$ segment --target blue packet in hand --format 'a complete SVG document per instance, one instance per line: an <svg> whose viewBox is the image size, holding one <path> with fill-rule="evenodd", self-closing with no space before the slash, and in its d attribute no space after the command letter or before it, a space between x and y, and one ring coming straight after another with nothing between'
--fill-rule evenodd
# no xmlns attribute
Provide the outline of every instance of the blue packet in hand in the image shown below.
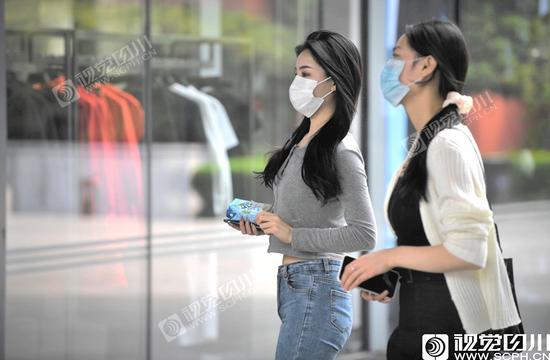
<svg viewBox="0 0 550 360"><path fill-rule="evenodd" d="M243 199L235 198L229 205L226 212L226 220L233 222L239 222L241 218L247 221L255 224L257 215L260 211L264 210L266 211L270 209L271 205Z"/></svg>

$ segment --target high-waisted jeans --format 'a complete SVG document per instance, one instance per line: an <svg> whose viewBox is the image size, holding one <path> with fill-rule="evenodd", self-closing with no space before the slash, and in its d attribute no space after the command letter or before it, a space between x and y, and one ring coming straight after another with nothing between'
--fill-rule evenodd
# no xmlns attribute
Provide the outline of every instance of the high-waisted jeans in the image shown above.
<svg viewBox="0 0 550 360"><path fill-rule="evenodd" d="M352 308L351 293L347 292L342 288L338 275L341 262L337 260L322 258L323 259L307 260L279 266L277 275L278 285L277 299L279 316L282 322L279 334L275 360L317 360L334 359L344 346L352 331Z"/></svg>

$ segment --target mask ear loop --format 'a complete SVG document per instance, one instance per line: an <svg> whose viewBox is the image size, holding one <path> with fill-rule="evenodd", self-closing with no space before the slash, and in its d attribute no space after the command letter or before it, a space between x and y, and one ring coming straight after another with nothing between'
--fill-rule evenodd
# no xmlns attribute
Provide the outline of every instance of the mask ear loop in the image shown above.
<svg viewBox="0 0 550 360"><path fill-rule="evenodd" d="M421 79L417 79L419 80L415 80L407 84L405 84L405 86L409 86L410 87L411 85L423 82Z"/></svg>
<svg viewBox="0 0 550 360"><path fill-rule="evenodd" d="M336 91L337 90L332 90L326 94L325 95L321 97L321 99L325 99L327 96Z"/></svg>
<svg viewBox="0 0 550 360"><path fill-rule="evenodd" d="M319 98L324 99L327 97L327 96L336 91L337 90L331 90L331 91ZM322 83L332 78L330 76L325 79L319 82L318 82L317 86Z"/></svg>
<svg viewBox="0 0 550 360"><path fill-rule="evenodd" d="M414 84L425 83L429 82L435 75L435 71L437 70L437 66L428 78L424 80L420 79L415 80L407 84L404 85L409 86L410 86ZM413 61L424 58L429 56L430 55L425 55L427 56L424 56L409 60L409 61Z"/></svg>

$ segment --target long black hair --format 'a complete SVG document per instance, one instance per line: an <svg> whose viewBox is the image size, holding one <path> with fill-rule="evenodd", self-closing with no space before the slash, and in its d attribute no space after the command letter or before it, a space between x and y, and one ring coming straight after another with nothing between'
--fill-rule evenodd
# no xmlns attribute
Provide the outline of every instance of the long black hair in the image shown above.
<svg viewBox="0 0 550 360"><path fill-rule="evenodd" d="M447 21L434 20L407 26L405 34L410 47L421 56L431 55L437 62L437 67L431 75L419 84L425 84L435 79L435 73L439 74L438 94L444 99L450 91L462 92L468 68L468 54L465 40L461 31L455 24ZM426 165L427 149L432 139L442 130L453 126L463 121L462 117L458 114L456 105L450 105L434 116L420 131L417 137L418 152L412 152L407 166L400 182L402 184L400 192L409 196L416 201L422 198L427 201L426 190L428 173Z"/></svg>
<svg viewBox="0 0 550 360"><path fill-rule="evenodd" d="M337 197L341 192L341 187L337 175L334 153L337 146L349 131L361 87L362 71L362 64L359 51L352 42L340 34L329 31L322 30L310 33L304 43L296 46L295 51L297 56L304 50L309 50L316 61L336 85L335 96L335 112L331 119L327 122L323 126L311 140L307 146L302 167L302 178L312 191L316 198L324 205L332 198ZM272 188L278 172L292 149L308 132L310 128L310 119L305 117L280 149L273 151L263 172L256 173L266 187Z"/></svg>

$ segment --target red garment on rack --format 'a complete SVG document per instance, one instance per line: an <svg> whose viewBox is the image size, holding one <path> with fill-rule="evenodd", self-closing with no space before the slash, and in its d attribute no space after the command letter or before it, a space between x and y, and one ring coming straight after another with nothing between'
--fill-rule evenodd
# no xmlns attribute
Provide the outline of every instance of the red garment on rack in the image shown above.
<svg viewBox="0 0 550 360"><path fill-rule="evenodd" d="M130 175L129 182L119 178L121 188L131 195L126 200L122 199L123 210L125 213L140 216L143 212L143 191L142 178L143 171L142 166L141 155L139 147L139 130L136 130L135 124L143 124L143 110L135 98L121 90L109 84L107 84L101 87L101 94L106 100L114 116L113 120L115 128L116 138L120 144L119 149L119 153L123 160L120 165L126 170L122 175Z"/></svg>
<svg viewBox="0 0 550 360"><path fill-rule="evenodd" d="M124 122L124 130L117 133L120 135L119 139L135 142L139 142L143 138L144 132L144 112L140 102L132 95L110 84L105 84L101 89L110 93L117 95L125 101L129 108L130 114L128 118L129 122Z"/></svg>
<svg viewBox="0 0 550 360"><path fill-rule="evenodd" d="M102 212L106 213L108 224L111 220L116 224L116 214L129 215L121 211L120 196L123 188L119 178L120 174L116 163L117 159L115 119L106 99L100 95L98 90L88 91L83 86L77 86L79 115L77 133L83 149L88 149L89 168L84 170L85 181L80 181L88 185L86 196L90 197L93 204L91 211ZM110 284L120 287L126 287L128 283L124 262L114 262L94 267L93 271L87 279L93 280L93 285L99 284L104 287ZM106 255L120 257L124 253L116 250L115 245L107 245ZM63 75L48 83L51 88L66 81ZM100 235L105 236L100 225L98 229ZM90 211L90 206L86 208Z"/></svg>

